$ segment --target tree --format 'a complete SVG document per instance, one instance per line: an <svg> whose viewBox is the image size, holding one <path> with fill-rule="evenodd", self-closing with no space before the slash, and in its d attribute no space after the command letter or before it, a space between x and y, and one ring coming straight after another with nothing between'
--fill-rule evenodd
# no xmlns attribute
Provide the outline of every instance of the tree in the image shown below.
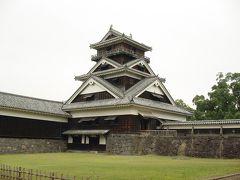
<svg viewBox="0 0 240 180"><path fill-rule="evenodd" d="M193 98L193 102L196 106L196 110L194 113L194 117L199 120L210 119L229 119L240 118L240 73L227 73L225 76L223 73L219 73L216 80L217 82L218 83L213 86L212 87L212 91L208 93L208 98L206 98L202 95L197 95Z"/></svg>
<svg viewBox="0 0 240 180"><path fill-rule="evenodd" d="M186 110L192 113L194 113L194 109L192 108L188 105L181 99L176 99L175 102L177 106ZM196 118L193 116L189 117L187 117L187 120L193 120Z"/></svg>

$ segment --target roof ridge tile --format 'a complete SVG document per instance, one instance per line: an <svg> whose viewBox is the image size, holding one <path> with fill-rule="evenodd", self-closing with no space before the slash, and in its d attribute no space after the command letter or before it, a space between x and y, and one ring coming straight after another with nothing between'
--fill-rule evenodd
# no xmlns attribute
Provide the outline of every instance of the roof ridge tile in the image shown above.
<svg viewBox="0 0 240 180"><path fill-rule="evenodd" d="M28 96L22 95L11 93L4 92L0 91L0 94L3 94L13 96L24 98L36 100L44 101L56 103L60 103L62 104L65 102L63 101L49 100L47 99L39 98Z"/></svg>

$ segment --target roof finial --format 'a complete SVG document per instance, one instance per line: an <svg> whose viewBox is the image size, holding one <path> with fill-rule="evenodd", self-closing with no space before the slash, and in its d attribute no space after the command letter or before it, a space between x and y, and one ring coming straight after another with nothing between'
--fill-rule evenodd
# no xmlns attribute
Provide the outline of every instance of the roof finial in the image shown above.
<svg viewBox="0 0 240 180"><path fill-rule="evenodd" d="M130 37L132 40L132 34L130 32Z"/></svg>
<svg viewBox="0 0 240 180"><path fill-rule="evenodd" d="M109 30L112 30L113 25L111 23Z"/></svg>

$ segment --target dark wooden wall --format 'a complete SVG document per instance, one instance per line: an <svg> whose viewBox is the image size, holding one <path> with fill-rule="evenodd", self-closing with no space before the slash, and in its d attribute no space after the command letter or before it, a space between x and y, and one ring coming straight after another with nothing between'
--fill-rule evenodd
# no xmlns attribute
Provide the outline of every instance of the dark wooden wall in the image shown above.
<svg viewBox="0 0 240 180"><path fill-rule="evenodd" d="M109 56L109 58L119 63L120 64L125 64L131 61L137 59L135 58L124 54L121 54L117 55Z"/></svg>
<svg viewBox="0 0 240 180"><path fill-rule="evenodd" d="M139 65L135 65L133 68L133 69L137 69L136 70L150 74L150 73L146 67L144 66Z"/></svg>
<svg viewBox="0 0 240 180"><path fill-rule="evenodd" d="M101 65L97 67L94 71L95 72L107 70L115 68L111 65L109 64L101 64Z"/></svg>
<svg viewBox="0 0 240 180"><path fill-rule="evenodd" d="M118 77L107 79L106 80L115 86L121 89L126 90L128 89L140 81L140 80L130 77L126 76L122 76Z"/></svg>
<svg viewBox="0 0 240 180"><path fill-rule="evenodd" d="M62 132L66 130L67 124L68 123L54 122L42 120L27 119L23 118L15 117L4 116L0 116L0 137L16 137L21 138L19 137L30 138L62 138Z"/></svg>
<svg viewBox="0 0 240 180"><path fill-rule="evenodd" d="M87 130L96 129L109 130L112 132L134 132L139 131L141 127L141 123L139 117L140 116L128 115L122 115L124 116L119 116L114 120L104 120L105 117L99 117L95 119L97 120L91 121L86 121L79 123L80 119L78 118L73 119L69 119L68 128L69 129L83 129Z"/></svg>

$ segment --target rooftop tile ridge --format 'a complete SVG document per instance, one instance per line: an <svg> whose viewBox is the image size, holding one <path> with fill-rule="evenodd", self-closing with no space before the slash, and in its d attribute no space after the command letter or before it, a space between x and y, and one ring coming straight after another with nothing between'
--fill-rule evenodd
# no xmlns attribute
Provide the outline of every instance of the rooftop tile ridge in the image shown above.
<svg viewBox="0 0 240 180"><path fill-rule="evenodd" d="M152 49L153 48L143 43L141 43L133 39L128 36L127 37L124 33L122 37L124 40L124 38L134 42L138 44L146 47L149 48L150 52Z"/></svg>
<svg viewBox="0 0 240 180"><path fill-rule="evenodd" d="M11 93L5 92L0 91L0 94L2 94L18 97L25 98L35 100L45 101L54 103L58 103L63 104L64 102L65 101L60 101L45 99L39 98L28 96Z"/></svg>
<svg viewBox="0 0 240 180"><path fill-rule="evenodd" d="M104 102L111 102L109 101L113 102L117 102L123 99L119 99L113 98L111 99L102 99L90 101L78 102L72 102L74 103L63 105L65 106L77 104L93 104L97 102L99 103Z"/></svg>
<svg viewBox="0 0 240 180"><path fill-rule="evenodd" d="M211 124L216 123L223 124L236 123L240 123L240 119L220 119L218 120L194 120L190 121L178 122L170 122L164 123L164 125L168 125L168 124L170 125L181 124L185 125L183 124L209 124L213 123Z"/></svg>
<svg viewBox="0 0 240 180"><path fill-rule="evenodd" d="M151 102L152 104L159 105L164 105L165 107L174 108L176 109L174 111L176 112L177 110L182 112L183 113L187 114L192 115L192 113L183 108L177 107L179 106L175 106L172 104L166 103L164 102L156 101L149 99L147 99L139 97L134 97L133 100L136 104L137 103L136 100L139 100L147 102Z"/></svg>
<svg viewBox="0 0 240 180"><path fill-rule="evenodd" d="M228 121L229 123L230 121L236 121L236 122L240 122L240 119L219 119L218 121L216 118L215 120L207 119L206 120L193 120L193 121L190 121L190 122L219 122L220 120L221 122ZM188 122L189 122L189 121Z"/></svg>
<svg viewBox="0 0 240 180"><path fill-rule="evenodd" d="M87 73L85 74L79 75L74 77L75 80L79 79L78 78L87 76L91 74L92 73Z"/></svg>

